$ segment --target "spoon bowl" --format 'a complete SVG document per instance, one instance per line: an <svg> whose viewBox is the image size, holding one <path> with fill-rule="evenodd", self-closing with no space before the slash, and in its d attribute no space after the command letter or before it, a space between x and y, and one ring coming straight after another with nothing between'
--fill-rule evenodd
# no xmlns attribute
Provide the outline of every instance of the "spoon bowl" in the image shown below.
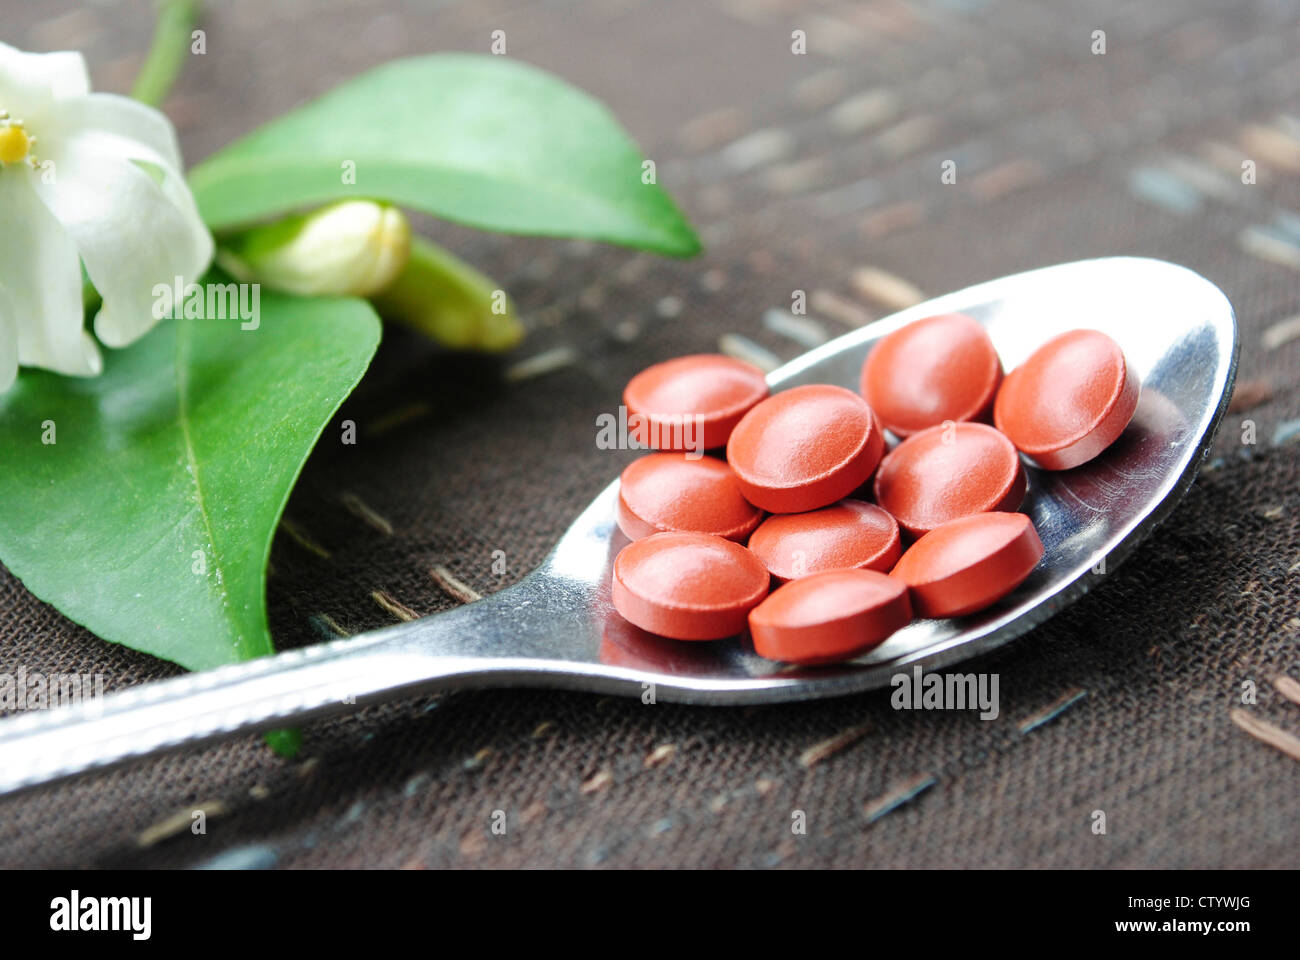
<svg viewBox="0 0 1300 960"><path fill-rule="evenodd" d="M611 605L610 574L614 556L627 542L614 521L618 480L604 489L573 523L537 570L512 587L457 609L346 639L139 687L90 704L0 721L0 794L138 757L240 733L355 709L380 699L463 686L539 686L588 690L687 703L753 704L836 696L883 687L900 671L940 669L1005 644L1046 620L1117 569L1129 552L1170 512L1192 482L1226 408L1237 367L1237 332L1231 305L1214 285L1188 269L1148 258L1102 258L1040 269L981 284L917 305L831 341L769 374L772 391L815 382L855 387L865 356L879 338L921 317L948 312L966 312L986 328L1008 371L1055 334L1081 327L1100 329L1119 343L1142 384L1137 412L1119 440L1092 461L1070 470L1050 473L1029 465L1025 506L1046 549L1040 565L1015 591L987 610L957 619L915 621L857 660L831 666L796 668L757 657L745 636L711 643L684 643L653 636L624 621Z"/></svg>

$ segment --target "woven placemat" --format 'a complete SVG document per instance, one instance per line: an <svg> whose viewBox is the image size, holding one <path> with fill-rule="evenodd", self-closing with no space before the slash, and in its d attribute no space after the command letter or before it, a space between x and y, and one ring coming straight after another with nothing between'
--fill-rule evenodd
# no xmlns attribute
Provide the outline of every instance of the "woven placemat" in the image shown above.
<svg viewBox="0 0 1300 960"><path fill-rule="evenodd" d="M185 865L211 861L248 866L1298 866L1300 763L1243 731L1229 717L1247 680L1259 689L1248 714L1300 735L1300 709L1273 690L1273 677L1299 672L1300 396L1300 175L1300 4L1210 1L1073 4L967 0L788 3L776 0L387 3L209 2L206 55L193 57L167 106L192 163L250 127L388 57L438 50L486 50L493 30L506 30L509 55L552 70L606 100L656 162L659 176L701 228L708 252L684 263L583 243L500 237L423 221L419 226L498 279L518 300L533 330L510 357L465 361L391 328L370 373L339 415L361 425L357 446L321 445L304 471L273 552L268 604L278 644L291 647L455 606L458 582L487 594L521 577L630 455L595 448L595 416L616 406L625 379L653 360L720 347L778 361L917 298L1033 267L1097 255L1138 254L1181 262L1221 285L1237 309L1242 341L1238 392L1205 472L1161 529L1094 592L1038 630L977 663L1000 677L1001 715L892 710L887 693L757 709L691 708L554 692L486 691L398 702L305 728L301 757L285 762L251 737L0 801L0 865ZM101 673L110 691L177 673L176 667L101 641L39 602L0 570L0 670ZM4 4L5 40L27 49L84 48L98 89L127 90L150 37L149 3L77 4ZM811 323L779 324L795 290L806 292ZM193 810L206 812L206 834L191 832ZM795 30L805 31L808 53L791 53Z"/></svg>

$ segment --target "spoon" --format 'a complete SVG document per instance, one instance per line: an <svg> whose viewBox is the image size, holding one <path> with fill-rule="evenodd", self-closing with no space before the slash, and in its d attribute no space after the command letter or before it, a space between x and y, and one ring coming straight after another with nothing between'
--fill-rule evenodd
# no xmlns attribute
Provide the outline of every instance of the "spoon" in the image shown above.
<svg viewBox="0 0 1300 960"><path fill-rule="evenodd" d="M577 518L539 568L514 586L459 608L353 637L139 687L78 705L0 721L0 795L168 750L347 711L381 700L458 687L554 687L698 704L756 704L844 695L889 685L892 676L918 666L929 672L999 647L1045 621L1114 570L1184 495L1211 443L1230 396L1237 360L1236 324L1231 306L1216 286L1188 269L1151 259L1104 258L1039 269L982 284L923 303L846 334L784 365L767 377L773 391L814 382L855 387L864 358L878 338L921 317L947 312L966 312L986 327L1008 371L1059 332L1080 327L1099 328L1119 342L1143 385L1135 417L1119 440L1095 460L1067 472L1047 472L1028 465L1029 492L1024 506L1045 545L1045 557L1028 579L995 606L960 619L915 621L866 655L845 664L797 669L757 657L745 637L711 643L683 643L652 636L627 623L612 608L609 583L612 559L627 542L614 523L617 480L604 489Z"/></svg>

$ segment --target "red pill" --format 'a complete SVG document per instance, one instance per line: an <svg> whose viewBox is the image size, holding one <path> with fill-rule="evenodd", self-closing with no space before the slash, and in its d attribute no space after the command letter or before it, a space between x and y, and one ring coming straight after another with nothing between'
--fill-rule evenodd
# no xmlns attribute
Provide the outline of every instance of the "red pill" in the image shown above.
<svg viewBox="0 0 1300 960"><path fill-rule="evenodd" d="M740 633L745 627L748 612L767 595L770 583L768 571L750 551L734 542L709 534L669 532L652 535L629 544L615 558L612 585L612 601L619 614L636 626L665 637L681 640L717 640Z"/></svg>
<svg viewBox="0 0 1300 960"><path fill-rule="evenodd" d="M969 514L994 511L1014 511L1022 504L1026 490L1026 477L1016 448L1005 436L990 426L978 423L956 422L926 429L906 439L883 458L873 483L876 502L895 517L902 527L917 538L948 521Z"/></svg>
<svg viewBox="0 0 1300 960"><path fill-rule="evenodd" d="M727 445L727 459L737 476L743 495L756 506L775 513L792 513L811 510L839 501L864 483L878 464L883 448L883 435L870 407L861 397L841 387L829 385L804 385L780 392L756 405L737 425Z"/></svg>
<svg viewBox="0 0 1300 960"><path fill-rule="evenodd" d="M1029 518L1021 513L990 512L971 515L952 520L918 539L905 553L889 575L904 582L910 588L913 607L917 615L927 617L954 617L974 612L990 605L1013 590L1030 575L1043 554L1043 546Z"/></svg>
<svg viewBox="0 0 1300 960"><path fill-rule="evenodd" d="M644 446L662 450L697 450L719 448L725 445L734 427L746 413L769 394L764 372L751 364L721 354L699 354L681 357L651 366L631 379L624 390L624 403L628 411L630 435Z"/></svg>
<svg viewBox="0 0 1300 960"><path fill-rule="evenodd" d="M1054 470L1070 469L1095 457L1118 438L1135 414L1140 390L1139 380L1116 341L1098 330L1082 329L1067 332L1048 341L1008 375L998 394L994 412L996 425L1023 452L1044 468Z"/></svg>
<svg viewBox="0 0 1300 960"><path fill-rule="evenodd" d="M878 571L840 569L811 574L780 587L749 613L749 625L755 651L765 658L793 663L814 664L850 659L880 644L892 633L911 622L912 616L906 585Z"/></svg>
<svg viewBox="0 0 1300 960"><path fill-rule="evenodd" d="M846 499L825 508L797 514L781 514L770 516L759 525L750 538L748 548L762 561L773 576L783 581L827 570L851 568L888 572L899 558L901 547L899 527L893 516L881 507L858 500Z"/></svg>
<svg viewBox="0 0 1300 960"><path fill-rule="evenodd" d="M621 475L617 513L617 524L629 538L635 540L655 533L673 531L709 533L742 543L762 520L763 513L743 497L733 472L727 464L713 457L690 458L685 453L653 453L630 463Z"/></svg>
<svg viewBox="0 0 1300 960"><path fill-rule="evenodd" d="M987 420L1002 374L1001 363L993 343L982 326L966 314L954 313L920 319L886 336L874 345L864 364L861 376L861 392L886 427L902 438L945 421Z"/></svg>

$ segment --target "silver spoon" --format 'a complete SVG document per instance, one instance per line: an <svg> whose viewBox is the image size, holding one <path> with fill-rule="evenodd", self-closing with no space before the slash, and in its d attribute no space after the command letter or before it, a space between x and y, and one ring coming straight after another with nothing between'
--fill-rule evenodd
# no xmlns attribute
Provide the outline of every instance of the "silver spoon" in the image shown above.
<svg viewBox="0 0 1300 960"><path fill-rule="evenodd" d="M693 645L656 638L628 625L611 609L610 563L625 541L613 521L617 481L609 485L575 521L540 567L520 583L457 609L334 642L134 688L90 703L0 721L0 794L168 750L346 711L380 700L458 687L557 687L698 704L755 704L843 695L885 686L894 674L917 665L930 672L995 648L1039 625L1113 570L1176 504L1194 478L1228 402L1236 369L1237 337L1232 306L1212 283L1185 268L1150 259L1107 258L1055 266L988 282L911 307L825 344L776 370L768 378L773 390L820 381L855 387L864 356L879 337L925 315L961 310L985 325L1009 370L1054 334L1077 327L1097 327L1117 339L1143 382L1136 417L1120 439L1093 462L1058 474L1030 468L1026 506L1046 548L1039 567L1013 594L986 611L956 620L918 620L857 661L830 667L794 669L758 658L743 639Z"/></svg>

